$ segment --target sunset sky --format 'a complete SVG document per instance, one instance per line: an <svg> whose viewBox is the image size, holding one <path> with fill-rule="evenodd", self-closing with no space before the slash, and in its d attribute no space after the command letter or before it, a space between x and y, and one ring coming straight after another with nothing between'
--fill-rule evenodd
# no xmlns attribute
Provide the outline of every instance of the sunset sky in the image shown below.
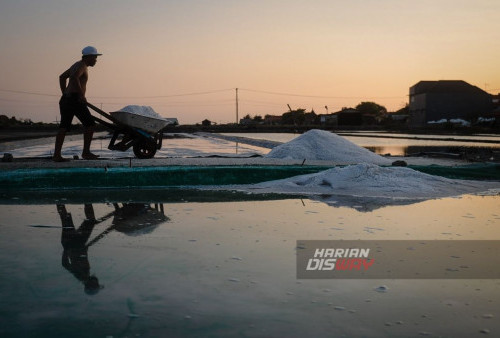
<svg viewBox="0 0 500 338"><path fill-rule="evenodd" d="M496 0L269 0L142 0L31 1L27 0L0 0L0 114L47 122L58 120L59 75L81 57L81 48L93 44L103 55L89 72L87 100L110 112L129 104L149 105L164 117L177 117L181 124L197 123L206 118L217 123L235 122L235 88L239 88L239 115L280 115L288 110L287 103L293 108L314 109L316 113L335 112L344 107L352 107L363 101L375 101L393 112L407 104L409 87L421 80L464 80L491 93L500 93L500 1Z"/></svg>

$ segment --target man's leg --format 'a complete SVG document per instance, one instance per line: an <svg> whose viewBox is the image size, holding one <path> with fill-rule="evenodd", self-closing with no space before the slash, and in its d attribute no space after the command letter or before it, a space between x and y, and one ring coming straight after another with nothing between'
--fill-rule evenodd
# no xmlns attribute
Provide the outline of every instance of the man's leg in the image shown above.
<svg viewBox="0 0 500 338"><path fill-rule="evenodd" d="M53 160L56 162L62 162L68 160L64 158L63 158L61 154L64 141L67 129L63 128L59 128L58 132L56 136L55 144L55 148L53 156Z"/></svg>
<svg viewBox="0 0 500 338"><path fill-rule="evenodd" d="M84 144L82 154L82 158L85 159L89 160L98 158L99 156L94 154L90 152L90 146L91 144L94 131L94 126L89 126L91 127L86 127L84 131Z"/></svg>
<svg viewBox="0 0 500 338"><path fill-rule="evenodd" d="M57 204L56 207L61 220L62 232L61 242L65 250L69 248L76 234L76 230L74 226L71 214L66 211L65 205Z"/></svg>
<svg viewBox="0 0 500 338"><path fill-rule="evenodd" d="M94 220L96 219L95 216L94 209L92 204L84 204L84 211L86 219L90 220Z"/></svg>

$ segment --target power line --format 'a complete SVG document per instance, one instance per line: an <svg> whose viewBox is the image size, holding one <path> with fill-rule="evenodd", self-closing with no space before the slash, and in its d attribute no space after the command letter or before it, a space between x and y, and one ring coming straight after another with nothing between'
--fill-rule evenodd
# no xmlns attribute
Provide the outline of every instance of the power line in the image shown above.
<svg viewBox="0 0 500 338"><path fill-rule="evenodd" d="M281 103L280 103L265 101L252 100L246 99L241 99L238 101L245 103L259 104L263 105L276 106L282 106L285 104Z"/></svg>
<svg viewBox="0 0 500 338"><path fill-rule="evenodd" d="M35 103L37 104L41 103L46 104L54 104L55 101L54 100L48 101L30 101L22 100L10 99L0 98L0 101L12 102L27 103L27 104L31 103Z"/></svg>
<svg viewBox="0 0 500 338"><path fill-rule="evenodd" d="M369 97L361 96L326 96L310 95L291 93L276 92L252 89L238 88L241 90L251 92L267 94L271 95L290 96L312 98L337 99L358 99L367 98L390 99L399 99L404 96L367 96ZM235 89L233 87L228 89L223 89L200 92L196 92L176 94L165 95L143 96L91 96L96 99L142 99L165 98L174 97L191 96L212 94L221 92L232 91ZM53 94L18 90L4 89L0 89L0 91L12 93L34 95L40 96L59 97L61 94ZM488 89L491 90L499 90L497 89Z"/></svg>
<svg viewBox="0 0 500 338"><path fill-rule="evenodd" d="M183 104L173 104L163 103L155 104L154 107L197 107L214 106L218 107L219 106L225 106L234 105L234 104L233 100L231 103L205 103ZM109 103L102 103L105 104L111 104Z"/></svg>
<svg viewBox="0 0 500 338"><path fill-rule="evenodd" d="M234 89L221 89L219 90L215 90L203 92L197 92L178 94L165 95L147 96L92 96L93 98L100 99L141 99L162 98L175 97L188 96L203 95L216 93L220 92L231 91ZM15 90L5 89L0 89L1 92L7 92L12 93L33 95L42 96L59 97L61 94L54 94L35 92Z"/></svg>
<svg viewBox="0 0 500 338"><path fill-rule="evenodd" d="M234 99L226 99L222 100L218 100L188 101L164 101L150 102L143 100L138 100L133 103L135 104L139 104L143 103L147 105L156 106L185 106L208 105L225 105L234 104ZM124 101L119 101L117 100L113 101L103 100L99 100L95 97L90 97L89 100L98 102L102 104L110 105L114 105L131 104L129 103L124 103Z"/></svg>
<svg viewBox="0 0 500 338"><path fill-rule="evenodd" d="M221 90L217 90L202 92L198 92L179 94L164 95L148 96L125 96L127 97L119 96L93 96L94 98L103 99L107 98L114 99L143 99L162 98L177 97L186 96L190 96L203 95L216 93L228 91L232 91L234 89L219 89Z"/></svg>
<svg viewBox="0 0 500 338"><path fill-rule="evenodd" d="M108 100L137 100L166 99L176 97L182 97L206 95L224 92L234 91L236 89L236 110L238 115L238 90L242 91L273 95L308 98L323 99L367 99L371 98L376 99L401 99L403 96L395 97L353 97L329 96L309 95L292 93L276 92L253 89L247 89L230 88L228 89L221 89L198 92L194 92L164 95L142 96L89 96L93 100L102 100L101 104L113 105L122 104L117 102L105 102ZM212 100L208 101L204 100L204 102L157 102L154 106L173 107L185 107L222 106L229 105L233 100L214 101ZM59 97L60 94L41 93L41 92L6 89L0 89L0 92L4 92L39 96L50 97ZM244 98L242 102L248 105L253 106L269 107L274 106L274 107L281 106L281 104L253 100ZM14 102L14 100L4 99L0 100L6 102ZM48 104L48 102L43 102L43 104Z"/></svg>
<svg viewBox="0 0 500 338"><path fill-rule="evenodd" d="M330 96L326 96L308 95L300 94L286 93L274 92L258 90L250 89L245 89L241 88L240 90L252 92L268 94L272 95L289 96L301 97L312 98L316 98L337 99L359 99L368 98L389 99L400 99L404 96L382 97L378 97L372 96L364 97L360 96L356 97L350 97Z"/></svg>
<svg viewBox="0 0 500 338"><path fill-rule="evenodd" d="M0 89L0 91L5 92L21 94L25 94L41 96L44 96L57 97L61 95L43 93L35 92L22 91L16 90Z"/></svg>
<svg viewBox="0 0 500 338"><path fill-rule="evenodd" d="M260 93L272 95L289 96L311 98L334 99L360 99L367 98L390 99L400 99L404 96L367 96L369 97L361 96L324 96L290 93L276 92L252 89L239 88L239 90L250 92ZM234 91L233 87L228 89L222 89L200 92L195 92L175 94L165 95L143 96L91 96L96 99L143 99L166 98L175 97L192 96L213 94L221 92ZM16 90L6 89L0 89L0 91L5 92L21 94L35 95L40 96L57 97L61 94L55 94L36 92ZM489 89L492 90L499 90L497 89Z"/></svg>

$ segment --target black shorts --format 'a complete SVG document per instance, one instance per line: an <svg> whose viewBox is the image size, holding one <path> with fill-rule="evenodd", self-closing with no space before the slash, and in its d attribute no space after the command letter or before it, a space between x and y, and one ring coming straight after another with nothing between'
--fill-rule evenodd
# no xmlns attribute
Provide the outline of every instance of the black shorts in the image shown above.
<svg viewBox="0 0 500 338"><path fill-rule="evenodd" d="M60 109L61 119L59 127L66 129L68 132L71 128L72 121L74 116L78 118L85 127L90 127L95 125L95 122L88 108L85 103L79 101L78 94L65 94L60 98L59 105Z"/></svg>

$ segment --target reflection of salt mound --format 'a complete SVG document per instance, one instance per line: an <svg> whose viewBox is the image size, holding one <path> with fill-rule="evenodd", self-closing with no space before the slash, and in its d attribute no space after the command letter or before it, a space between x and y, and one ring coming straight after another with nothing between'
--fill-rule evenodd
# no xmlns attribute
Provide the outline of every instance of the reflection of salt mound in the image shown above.
<svg viewBox="0 0 500 338"><path fill-rule="evenodd" d="M154 111L152 107L148 106L131 105L127 105L129 106L124 107L118 111L126 112L138 115L140 115L152 118L163 119L163 117Z"/></svg>
<svg viewBox="0 0 500 338"><path fill-rule="evenodd" d="M290 141L274 148L264 157L273 158L308 160L326 160L344 164L355 163L372 163L382 165L386 165L391 163L391 161L351 142L342 137L330 132L319 130L311 130Z"/></svg>
<svg viewBox="0 0 500 338"><path fill-rule="evenodd" d="M371 164L359 164L343 167L337 167L314 174L303 175L281 180L260 183L251 186L251 191L313 195L325 194L370 197L405 198L431 198L455 196L467 193L475 193L498 187L498 183L475 181L454 180L422 173L409 168L399 167L381 167Z"/></svg>

